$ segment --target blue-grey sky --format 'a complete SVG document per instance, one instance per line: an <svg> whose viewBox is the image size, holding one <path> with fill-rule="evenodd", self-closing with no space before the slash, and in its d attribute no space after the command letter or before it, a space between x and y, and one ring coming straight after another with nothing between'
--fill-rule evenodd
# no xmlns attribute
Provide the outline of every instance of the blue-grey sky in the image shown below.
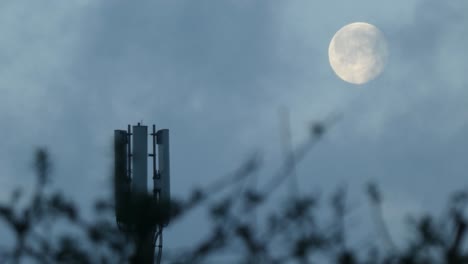
<svg viewBox="0 0 468 264"><path fill-rule="evenodd" d="M111 146L113 131L140 121L171 129L172 193L183 198L193 186L206 184L233 170L253 151L264 153L266 171L273 171L281 156L278 108L285 105L290 109L293 140L295 145L306 139L309 121L322 119L337 111L344 116L297 168L301 193L322 189L326 193L336 186L347 183L357 208L366 206L361 186L370 179L381 183L385 196L385 214L394 232L401 232L400 223L406 213L435 210L443 205L448 192L465 187L468 150L468 4L465 0L443 1L436 0L272 1L227 0L197 1L52 0L42 1L4 0L0 4L0 116L2 141L0 145L0 200L7 200L13 186L32 186L31 158L35 146L48 146L54 163L54 183L85 204L98 193L107 194L112 159ZM375 80L360 86L347 83L336 77L328 63L328 45L335 32L346 24L357 21L368 22L378 27L388 39L389 59L384 72ZM190 244L205 226L200 219L170 226L165 243L168 248ZM198 229L192 239L181 241L180 237L193 229L195 224ZM260 182L270 174L262 173Z"/></svg>

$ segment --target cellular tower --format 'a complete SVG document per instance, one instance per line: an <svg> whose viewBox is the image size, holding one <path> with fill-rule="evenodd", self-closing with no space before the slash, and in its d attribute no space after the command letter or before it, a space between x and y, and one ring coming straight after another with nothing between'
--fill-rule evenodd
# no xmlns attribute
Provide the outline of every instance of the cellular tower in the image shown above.
<svg viewBox="0 0 468 264"><path fill-rule="evenodd" d="M128 125L127 130L114 130L114 189L116 222L120 230L136 239L136 259L132 260L133 263L154 263L155 246L158 252L156 262L160 264L162 252L162 236L163 228L168 225L170 213L170 169L169 146L169 129L163 129L156 131L156 126L152 125L152 133L148 133L148 127L139 123L135 126ZM152 173L153 187L151 191L148 187L148 171ZM148 145L150 149L151 153L148 153ZM149 145L148 138L152 139Z"/></svg>

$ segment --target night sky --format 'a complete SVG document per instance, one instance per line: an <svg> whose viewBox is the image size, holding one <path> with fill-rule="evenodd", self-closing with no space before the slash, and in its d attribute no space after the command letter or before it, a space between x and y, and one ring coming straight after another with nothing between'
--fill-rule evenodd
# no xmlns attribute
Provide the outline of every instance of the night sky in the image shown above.
<svg viewBox="0 0 468 264"><path fill-rule="evenodd" d="M32 157L35 147L44 146L49 149L53 163L54 188L60 188L84 205L89 204L94 197L110 195L113 131L140 122L171 130L172 193L178 197L187 197L194 186L203 186L234 170L254 152L262 153L264 170L258 174L259 182L265 181L277 167L282 155L278 108L289 107L293 145L297 146L308 138L310 122L324 119L337 112L343 116L298 166L297 173L301 194L317 191L328 193L338 186L347 185L357 218L367 218L367 205L362 186L370 180L378 181L385 196L384 215L396 237L403 233L405 215L427 211L436 212L445 205L447 194L467 186L468 128L468 2L464 0L442 1L437 0L275 1L230 0L194 1L55 0L39 1L5 0L0 2L0 119L1 126L0 161L0 201L7 201L14 186L29 188L33 185ZM335 32L349 22L370 22L382 31L388 42L389 55L386 69L377 79L363 85L345 83L335 75L328 62L328 45ZM203 237L205 224L203 216L196 214L190 220L177 223L168 228L164 246L169 249L190 244Z"/></svg>

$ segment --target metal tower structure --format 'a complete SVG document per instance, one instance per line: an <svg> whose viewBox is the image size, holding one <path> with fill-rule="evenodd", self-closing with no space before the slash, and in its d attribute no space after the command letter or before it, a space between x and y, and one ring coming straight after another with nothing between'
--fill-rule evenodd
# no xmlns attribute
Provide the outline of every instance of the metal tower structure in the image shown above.
<svg viewBox="0 0 468 264"><path fill-rule="evenodd" d="M155 263L160 263L162 254L162 240L163 228L168 225L170 216L170 169L169 146L169 129L163 129L156 131L155 125L152 126L152 133L148 134L148 127L139 123L135 126L128 125L127 130L114 130L114 189L116 221L119 229L135 239L136 243L136 258L131 263ZM148 189L148 164L152 172L153 186L152 195ZM148 137L152 137L152 153L148 153ZM157 247L158 253L155 260L155 247ZM147 163L151 157L151 163Z"/></svg>

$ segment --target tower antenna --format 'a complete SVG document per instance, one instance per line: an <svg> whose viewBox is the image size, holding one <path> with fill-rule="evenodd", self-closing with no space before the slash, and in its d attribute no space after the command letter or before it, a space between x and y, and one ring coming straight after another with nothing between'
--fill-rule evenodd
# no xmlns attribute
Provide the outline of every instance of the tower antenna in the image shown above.
<svg viewBox="0 0 468 264"><path fill-rule="evenodd" d="M148 127L139 122L135 127L128 126L127 130L114 130L114 195L116 207L115 212L117 225L121 231L135 238L136 250L132 263L152 264L156 260L156 263L160 263L162 254L162 238L163 228L168 225L170 216L170 170L169 147L169 129L162 129L156 132L156 126L152 125L152 133L148 135ZM148 157L152 158L150 165L152 169L153 187L152 196L148 192ZM152 136L152 153L148 153L148 136ZM158 248L158 254L155 260L155 246Z"/></svg>

